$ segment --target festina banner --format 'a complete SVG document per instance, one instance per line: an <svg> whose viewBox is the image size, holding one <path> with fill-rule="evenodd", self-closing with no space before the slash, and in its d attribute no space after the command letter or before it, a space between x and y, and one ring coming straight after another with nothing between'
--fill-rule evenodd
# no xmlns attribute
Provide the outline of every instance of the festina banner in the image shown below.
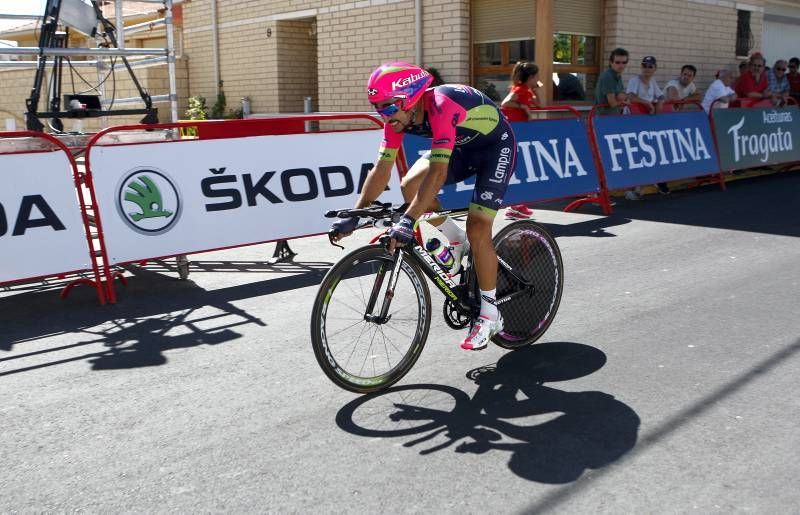
<svg viewBox="0 0 800 515"><path fill-rule="evenodd" d="M599 183L585 126L580 119L559 119L553 120L513 123L512 128L516 137L517 149L515 166L503 201L504 205L573 196L599 191ZM438 195L444 209L457 209L467 207L472 199L475 182L475 175L463 182L444 186ZM413 135L404 135L404 150L410 165L431 146L431 140Z"/></svg>
<svg viewBox="0 0 800 515"><path fill-rule="evenodd" d="M598 147L609 190L720 172L708 118L703 111L655 115L603 116L594 119L594 127Z"/></svg>
<svg viewBox="0 0 800 515"><path fill-rule="evenodd" d="M714 122L716 141L720 154L720 159L723 170L733 170L774 164L800 161L800 110L795 106L787 108L715 109L712 114Z"/></svg>
<svg viewBox="0 0 800 515"><path fill-rule="evenodd" d="M241 138L90 147L89 161L101 215L109 262L118 263L297 237L327 232L333 220L322 217L327 210L352 208L376 157L382 135L380 130L350 132L262 136ZM379 200L402 203L398 174L393 173L388 188Z"/></svg>
<svg viewBox="0 0 800 515"><path fill-rule="evenodd" d="M0 191L0 283L87 269L91 268L88 244L82 219L70 161L63 151L0 155L0 176L4 184Z"/></svg>

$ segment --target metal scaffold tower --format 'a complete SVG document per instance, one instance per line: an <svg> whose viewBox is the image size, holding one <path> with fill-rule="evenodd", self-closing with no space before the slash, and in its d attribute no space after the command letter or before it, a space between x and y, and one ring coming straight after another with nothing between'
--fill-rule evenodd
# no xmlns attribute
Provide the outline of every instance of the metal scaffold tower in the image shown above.
<svg viewBox="0 0 800 515"><path fill-rule="evenodd" d="M3 55L37 55L37 61L0 61L0 67L36 67L30 96L25 100L27 129L41 132L45 129L42 119L49 120L50 129L56 133L63 132L63 118L102 118L120 115L144 115L140 123L151 124L158 122L157 109L153 104L160 102L170 102L171 121L178 121L175 43L173 20L173 0L138 0L139 3L155 3L164 5L164 17L125 28L123 17L123 0L115 0L115 24L106 18L98 0L47 0L44 14L40 16L0 15L0 18L24 18L42 20L38 47L9 47L2 50ZM74 94L61 97L62 70L65 60L71 69L93 67L97 69L99 84L91 88L98 94ZM165 62L168 66L169 95L152 96L136 77L133 69ZM104 99L103 74L106 79L119 69L127 71L140 96L130 98ZM166 29L166 48L125 48L125 36L164 24ZM96 48L68 48L69 30L75 30L100 42ZM44 111L38 110L47 66L52 66L47 107ZM139 103L145 107L116 108L112 106ZM71 61L71 57L94 57L94 60ZM128 57L141 57L137 60L129 60Z"/></svg>

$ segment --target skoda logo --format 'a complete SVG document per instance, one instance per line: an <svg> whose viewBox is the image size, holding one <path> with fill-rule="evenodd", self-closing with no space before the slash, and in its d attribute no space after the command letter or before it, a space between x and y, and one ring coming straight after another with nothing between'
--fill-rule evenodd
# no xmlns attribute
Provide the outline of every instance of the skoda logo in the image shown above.
<svg viewBox="0 0 800 515"><path fill-rule="evenodd" d="M173 182L165 172L152 168L141 167L130 171L119 184L117 190L117 209L120 215L127 225L137 232L147 235L157 235L162 234L170 230L180 217L182 206L180 195Z"/></svg>

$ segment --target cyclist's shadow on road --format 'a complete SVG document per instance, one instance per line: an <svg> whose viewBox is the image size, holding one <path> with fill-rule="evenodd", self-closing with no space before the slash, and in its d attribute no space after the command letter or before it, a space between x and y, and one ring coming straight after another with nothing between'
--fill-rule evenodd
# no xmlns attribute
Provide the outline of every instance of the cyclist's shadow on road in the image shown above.
<svg viewBox="0 0 800 515"><path fill-rule="evenodd" d="M420 454L428 454L453 446L456 452L481 454L493 451L510 452L509 468L522 478L545 483L562 484L576 480L588 469L597 469L617 460L635 446L640 420L632 409L609 394L596 391L568 392L546 386L542 383L575 379L592 373L604 365L606 358L603 352L588 345L560 342L541 344L505 354L495 365L472 370L467 374L479 387L472 398L457 388L440 385L407 385L390 389L380 394L361 397L345 405L337 414L337 423L342 429L355 434L372 437L414 437L403 445L421 449Z"/></svg>

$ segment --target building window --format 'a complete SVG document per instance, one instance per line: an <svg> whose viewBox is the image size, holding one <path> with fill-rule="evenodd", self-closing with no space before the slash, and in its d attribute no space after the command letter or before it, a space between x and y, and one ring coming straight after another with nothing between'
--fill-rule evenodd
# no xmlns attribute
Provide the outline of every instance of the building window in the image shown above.
<svg viewBox="0 0 800 515"><path fill-rule="evenodd" d="M750 11L741 10L737 10L737 25L736 48L736 56L743 57L747 57L751 49L753 48L754 40L750 24L750 19L751 15Z"/></svg>
<svg viewBox="0 0 800 515"><path fill-rule="evenodd" d="M499 102L505 97L510 85L510 77L514 64L519 61L534 61L535 42L532 38L523 40L486 43L479 43L474 45L474 86L485 93L492 99Z"/></svg>
<svg viewBox="0 0 800 515"><path fill-rule="evenodd" d="M553 61L554 65L553 82L553 101L567 103L586 101L592 99L598 75L600 71L600 37L563 33L555 33L553 41Z"/></svg>

